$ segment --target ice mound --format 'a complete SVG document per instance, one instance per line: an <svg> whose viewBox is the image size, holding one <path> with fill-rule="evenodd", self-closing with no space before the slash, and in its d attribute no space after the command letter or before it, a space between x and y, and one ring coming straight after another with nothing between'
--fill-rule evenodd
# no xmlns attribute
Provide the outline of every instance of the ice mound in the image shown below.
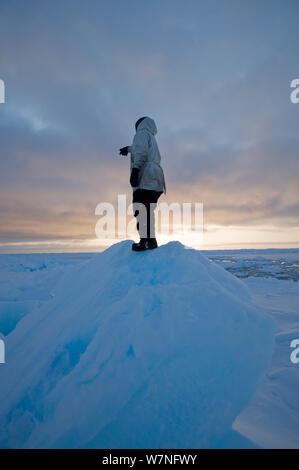
<svg viewBox="0 0 299 470"><path fill-rule="evenodd" d="M14 329L6 338L6 364L0 365L0 448L214 448L220 446L231 431L232 422L249 401L268 365L272 351L274 328L271 319L255 307L245 284L206 258L201 252L186 248L178 242L171 242L155 250L137 253L131 251L131 241L125 241L114 245L102 253L95 254L85 263L67 270L64 276L53 290L51 299L22 318Z"/></svg>

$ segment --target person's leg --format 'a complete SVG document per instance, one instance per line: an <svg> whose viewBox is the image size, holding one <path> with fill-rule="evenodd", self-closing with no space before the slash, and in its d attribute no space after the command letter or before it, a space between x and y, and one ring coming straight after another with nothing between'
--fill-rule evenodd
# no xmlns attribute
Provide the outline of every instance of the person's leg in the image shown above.
<svg viewBox="0 0 299 470"><path fill-rule="evenodd" d="M138 189L133 193L133 203L134 215L137 221L137 229L139 233L141 239L147 239L147 228L148 206L148 190Z"/></svg>
<svg viewBox="0 0 299 470"><path fill-rule="evenodd" d="M139 210L137 209L138 207L138 203L140 203L141 194L140 193L140 189L138 189L133 191L133 196L132 200L133 206L134 216L136 219L136 226L139 233L139 224L138 220Z"/></svg>
<svg viewBox="0 0 299 470"><path fill-rule="evenodd" d="M155 211L157 204L157 202L162 193L162 192L153 191L149 191L147 195L147 236L148 240L152 247L152 248L157 247L157 243L155 233Z"/></svg>
<svg viewBox="0 0 299 470"><path fill-rule="evenodd" d="M147 211L144 198L145 198L144 190L138 189L133 192L133 208L135 219L136 217L137 224L136 224L138 232L139 232L140 240L138 243L133 243L132 248L135 251L142 251L147 249Z"/></svg>
<svg viewBox="0 0 299 470"><path fill-rule="evenodd" d="M145 249L147 245L151 249L158 247L155 235L155 215L154 211L157 205L157 201L163 192L159 192L152 190L139 189L134 191L133 195L133 199L134 215L137 220L137 229L140 236L140 240L139 244L134 244L133 248L137 251Z"/></svg>

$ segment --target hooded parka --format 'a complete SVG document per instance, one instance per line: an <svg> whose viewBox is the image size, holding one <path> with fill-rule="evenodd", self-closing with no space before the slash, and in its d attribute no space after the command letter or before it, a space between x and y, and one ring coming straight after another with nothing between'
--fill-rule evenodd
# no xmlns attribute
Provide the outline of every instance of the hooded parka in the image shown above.
<svg viewBox="0 0 299 470"><path fill-rule="evenodd" d="M157 133L157 128L154 120L149 117L145 117L139 124L131 146L128 147L128 150L131 154L131 170L134 168L139 169L138 186L134 187L133 190L139 189L143 189L166 192L166 188L164 175L162 167L160 165L161 157L155 137Z"/></svg>

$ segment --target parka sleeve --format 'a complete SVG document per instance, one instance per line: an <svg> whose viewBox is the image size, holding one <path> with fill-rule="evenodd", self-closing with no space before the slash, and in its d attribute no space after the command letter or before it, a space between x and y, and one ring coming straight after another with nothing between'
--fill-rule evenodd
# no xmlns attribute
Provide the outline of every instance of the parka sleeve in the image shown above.
<svg viewBox="0 0 299 470"><path fill-rule="evenodd" d="M132 164L132 168L134 168L141 169L144 164L148 159L148 152L149 144L148 137L147 133L143 131L140 131L136 133L134 137L132 146L129 147L129 152L131 152L132 160L133 160Z"/></svg>

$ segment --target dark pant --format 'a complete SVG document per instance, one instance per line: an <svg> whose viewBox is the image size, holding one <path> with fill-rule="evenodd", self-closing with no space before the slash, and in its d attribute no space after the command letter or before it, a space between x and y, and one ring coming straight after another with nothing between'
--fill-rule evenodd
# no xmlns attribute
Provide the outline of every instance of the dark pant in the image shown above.
<svg viewBox="0 0 299 470"><path fill-rule="evenodd" d="M157 205L157 202L160 196L163 192L159 192L152 190L140 189L136 189L133 193L133 205L134 215L137 220L137 229L141 238L155 238L155 216L154 211ZM141 203L144 206L140 206Z"/></svg>

